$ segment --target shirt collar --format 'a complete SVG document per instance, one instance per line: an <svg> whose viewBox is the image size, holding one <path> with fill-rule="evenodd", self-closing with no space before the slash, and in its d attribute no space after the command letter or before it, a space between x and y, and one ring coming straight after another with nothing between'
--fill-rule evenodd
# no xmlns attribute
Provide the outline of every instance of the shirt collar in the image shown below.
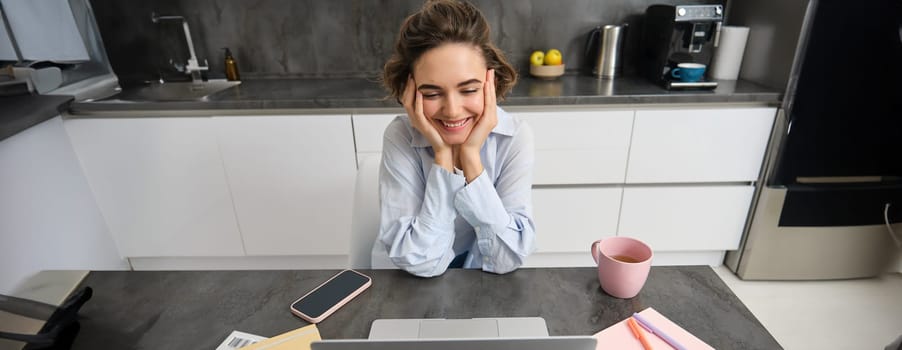
<svg viewBox="0 0 902 350"><path fill-rule="evenodd" d="M507 136L513 136L516 130L516 126L512 117L505 111L499 107L496 107L498 122L494 129L490 132L492 133ZM412 140L412 147L431 147L430 143L424 136L414 129L414 134Z"/></svg>

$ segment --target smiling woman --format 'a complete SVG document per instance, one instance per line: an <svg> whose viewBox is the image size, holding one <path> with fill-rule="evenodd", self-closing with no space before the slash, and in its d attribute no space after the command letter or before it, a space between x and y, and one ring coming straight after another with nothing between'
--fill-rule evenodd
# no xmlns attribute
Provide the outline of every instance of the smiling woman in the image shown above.
<svg viewBox="0 0 902 350"><path fill-rule="evenodd" d="M484 95L483 87L488 80L486 66L477 48L470 45L449 43L435 48L423 54L414 65L414 84L408 83L408 89L415 90L415 97L421 106L416 106L432 125L415 125L422 133L426 127L434 126L441 137L444 144L454 146L464 144L474 127L476 118L483 115L486 99ZM412 93L408 92L407 101ZM454 165L460 167L460 163Z"/></svg>
<svg viewBox="0 0 902 350"><path fill-rule="evenodd" d="M395 119L385 130L380 179L381 217L380 232L373 249L386 254L396 266L418 276L437 276L450 267L480 268L485 271L500 273L510 272L521 266L534 248L534 224L532 218L531 194L533 159L533 137L528 126L499 108L495 102L509 91L516 82L517 75L500 50L491 43L489 26L481 12L470 3L453 0L431 0L403 22L393 55L384 66L383 83L392 96L404 106L406 114Z"/></svg>

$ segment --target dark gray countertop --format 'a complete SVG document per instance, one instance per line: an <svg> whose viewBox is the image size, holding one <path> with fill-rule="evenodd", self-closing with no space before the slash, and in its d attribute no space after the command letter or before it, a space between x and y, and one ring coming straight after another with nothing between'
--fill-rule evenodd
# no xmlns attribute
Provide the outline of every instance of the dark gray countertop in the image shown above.
<svg viewBox="0 0 902 350"><path fill-rule="evenodd" d="M0 141L31 127L56 116L67 109L68 103L73 100L73 96L55 95L21 95L23 96L0 97Z"/></svg>
<svg viewBox="0 0 902 350"><path fill-rule="evenodd" d="M345 78L341 79L275 79L243 81L240 85L218 92L201 101L176 101L172 102L132 101L111 100L77 103L72 104L71 112L75 114L89 114L93 112L146 110L155 111L193 110L254 109L333 109L350 110L372 108L401 108L394 100L385 99L386 93L375 79ZM722 81L716 90L669 91L644 79L627 77L614 80L601 80L594 77L581 75L566 75L554 80L541 80L527 76L523 76L506 100L501 102L501 106L632 104L732 103L746 103L750 102L776 105L782 96L779 91L745 81Z"/></svg>
<svg viewBox="0 0 902 350"><path fill-rule="evenodd" d="M366 109L401 108L395 101L385 98L386 93L375 79L344 78L340 79L278 79L250 80L197 101L122 101L114 98L100 101L70 103L72 96L34 95L0 98L0 141L67 110L75 116L109 112L205 110L216 111L227 110L324 109L342 113ZM582 105L653 104L758 103L777 106L782 96L779 91L746 81L720 81L718 88L712 91L669 91L640 78L628 77L612 80L602 80L582 75L566 75L554 80L541 80L524 75L506 100L500 102L501 106Z"/></svg>
<svg viewBox="0 0 902 350"><path fill-rule="evenodd" d="M708 266L682 266L678 267L653 267L647 283L638 296L627 300L610 297L600 290L595 268L560 268L522 269L506 275L497 275L474 270L451 269L442 276L430 279L417 278L399 270L360 270L373 278L373 286L318 325L322 338L366 338L372 321L379 318L457 318L519 316L539 316L545 318L550 335L591 335L651 306L716 349L782 349L773 337ZM289 312L289 304L334 274L336 270L273 271L91 272L81 284L94 287L94 297L81 309L81 330L72 349L213 349L234 330L271 337L308 324Z"/></svg>

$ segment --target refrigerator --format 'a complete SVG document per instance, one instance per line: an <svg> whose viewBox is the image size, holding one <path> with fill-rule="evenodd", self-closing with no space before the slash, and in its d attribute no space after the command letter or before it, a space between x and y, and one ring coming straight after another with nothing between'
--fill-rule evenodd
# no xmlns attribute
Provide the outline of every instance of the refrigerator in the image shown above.
<svg viewBox="0 0 902 350"><path fill-rule="evenodd" d="M854 2L839 0L736 0L729 3L727 23L748 26L751 30L742 65L741 78L785 90L775 123L751 208L739 249L727 253L725 264L741 278L749 280L789 280L861 278L875 276L894 268L902 239L902 72L902 0L863 0Z"/></svg>

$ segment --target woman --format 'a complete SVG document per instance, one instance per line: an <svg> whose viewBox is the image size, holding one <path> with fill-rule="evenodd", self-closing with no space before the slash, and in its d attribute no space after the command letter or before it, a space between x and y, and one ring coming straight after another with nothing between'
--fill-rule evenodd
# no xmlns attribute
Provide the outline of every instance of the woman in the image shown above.
<svg viewBox="0 0 902 350"><path fill-rule="evenodd" d="M487 272L507 273L521 266L534 248L534 224L532 218L531 193L533 158L533 140L530 128L496 106L496 99L508 92L516 81L516 72L490 40L488 24L481 12L471 4L453 0L428 1L419 11L404 20L393 54L384 67L383 84L404 107L407 115L398 117L386 128L380 174L381 217L380 233L374 247L374 256L385 255L397 266L415 275L426 277L440 275L449 267L480 268Z"/></svg>

